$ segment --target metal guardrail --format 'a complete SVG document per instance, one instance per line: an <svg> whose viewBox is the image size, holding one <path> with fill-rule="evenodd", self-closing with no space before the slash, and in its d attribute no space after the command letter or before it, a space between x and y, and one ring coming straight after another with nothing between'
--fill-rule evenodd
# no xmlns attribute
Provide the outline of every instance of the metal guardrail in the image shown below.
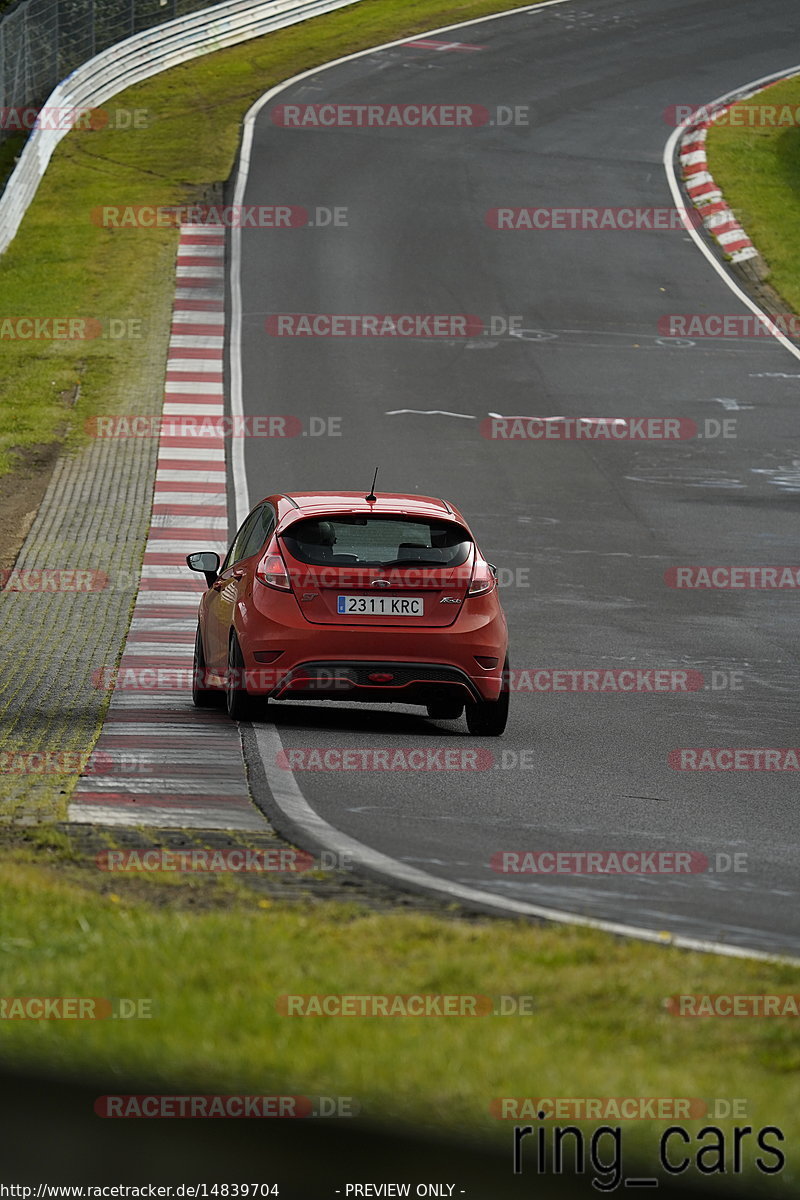
<svg viewBox="0 0 800 1200"><path fill-rule="evenodd" d="M2 3L4 12L0 25L0 105L5 109L36 104L72 71L106 48L138 33L208 7L219 0L16 0L14 4Z"/></svg>
<svg viewBox="0 0 800 1200"><path fill-rule="evenodd" d="M49 111L89 109L101 105L117 93L162 71L208 53L355 3L361 0L224 0L220 4L158 26L111 46L76 69L52 91L42 107ZM38 121L27 141L0 201L0 254L5 251L15 236L57 146L70 128L40 127Z"/></svg>

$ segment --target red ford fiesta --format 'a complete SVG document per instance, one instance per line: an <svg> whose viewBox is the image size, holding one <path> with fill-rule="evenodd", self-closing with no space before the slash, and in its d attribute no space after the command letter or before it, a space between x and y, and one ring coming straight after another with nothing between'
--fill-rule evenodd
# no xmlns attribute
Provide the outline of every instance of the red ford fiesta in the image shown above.
<svg viewBox="0 0 800 1200"><path fill-rule="evenodd" d="M485 560L460 512L444 500L407 494L330 492L274 495L259 502L243 522L221 566L217 553L201 552L187 555L189 568L204 573L209 588L201 598L195 649L193 699L199 707L225 701L232 719L256 717L270 700L339 700L422 705L432 719L455 720L465 713L470 733L497 737L504 731L508 713L507 623L499 601L495 568Z"/></svg>

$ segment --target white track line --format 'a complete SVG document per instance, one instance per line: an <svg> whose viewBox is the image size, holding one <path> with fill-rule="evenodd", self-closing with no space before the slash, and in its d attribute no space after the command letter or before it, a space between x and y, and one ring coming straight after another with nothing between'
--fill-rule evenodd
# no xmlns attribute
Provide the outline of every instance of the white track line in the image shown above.
<svg viewBox="0 0 800 1200"><path fill-rule="evenodd" d="M351 863L415 891L443 894L447 899L506 916L534 917L560 924L585 927L662 945L738 958L797 964L797 960L711 941L640 928L621 923L583 917L561 910L495 896L489 892L442 879L377 851L331 826L306 802L292 770L277 766L276 760L283 747L276 728L268 724L254 725L254 732L264 770L275 803L293 824L322 848L333 851Z"/></svg>

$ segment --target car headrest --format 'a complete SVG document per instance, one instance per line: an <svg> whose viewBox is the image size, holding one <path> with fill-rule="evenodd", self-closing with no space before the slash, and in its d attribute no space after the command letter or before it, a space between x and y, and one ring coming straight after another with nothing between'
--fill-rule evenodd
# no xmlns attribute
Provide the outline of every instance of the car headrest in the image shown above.
<svg viewBox="0 0 800 1200"><path fill-rule="evenodd" d="M321 520L304 523L300 532L300 540L308 545L333 546L336 540L334 525L329 521Z"/></svg>

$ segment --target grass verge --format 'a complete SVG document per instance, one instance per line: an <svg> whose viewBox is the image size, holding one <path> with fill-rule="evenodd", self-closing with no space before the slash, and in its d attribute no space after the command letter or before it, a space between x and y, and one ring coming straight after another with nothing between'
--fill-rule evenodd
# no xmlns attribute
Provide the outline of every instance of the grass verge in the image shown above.
<svg viewBox="0 0 800 1200"><path fill-rule="evenodd" d="M770 269L769 283L795 313L800 313L800 274L797 269L800 258L800 129L795 125L750 125L757 119L744 112L739 118L741 125L730 122L711 124L707 140L707 152L711 173L721 188L725 198ZM768 88L748 100L736 103L736 110L756 110L774 106L778 113L786 105L792 114L800 110L800 79L792 79Z"/></svg>
<svg viewBox="0 0 800 1200"><path fill-rule="evenodd" d="M38 832L29 845L0 850L6 927L0 942L7 995L121 997L152 1000L152 1018L110 1021L0 1021L0 1054L8 1061L100 1074L145 1078L191 1091L270 1091L352 1097L363 1117L459 1132L506 1144L513 1123L492 1116L490 1103L501 1096L739 1098L750 1126L779 1125L791 1147L800 1137L800 1061L795 1020L682 1019L670 1014L663 1001L675 992L788 992L796 985L796 970L650 946L576 928L534 927L521 923L373 912L358 904L285 905L260 898L232 879L150 880L151 898L127 897L127 879L77 867L66 841ZM293 993L498 995L531 996L533 1012L528 1016L422 1017L291 1017L279 1015L277 997ZM664 1120L623 1120L625 1150L653 1165ZM678 1121L695 1136L706 1120ZM711 1120L730 1135L733 1120Z"/></svg>

